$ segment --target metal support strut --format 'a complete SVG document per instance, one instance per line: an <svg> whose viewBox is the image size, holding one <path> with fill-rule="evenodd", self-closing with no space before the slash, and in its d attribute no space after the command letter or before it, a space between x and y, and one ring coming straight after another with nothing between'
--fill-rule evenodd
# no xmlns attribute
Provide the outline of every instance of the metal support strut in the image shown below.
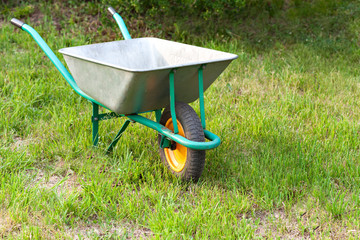
<svg viewBox="0 0 360 240"><path fill-rule="evenodd" d="M114 113L114 112L102 114L99 114L99 105L93 102L92 103L93 107L92 124L92 132L93 146L97 146L97 145L99 141L99 133L98 135L99 127L99 121L115 118L125 116L123 115ZM112 152L113 149L121 137L122 134L126 129L131 121L129 119L125 121L125 122L109 146L106 152L108 153Z"/></svg>
<svg viewBox="0 0 360 240"><path fill-rule="evenodd" d="M205 116L204 98L203 75L203 70L205 67L205 65L201 65L198 71L199 89L199 94L200 112L201 122L203 129L206 129Z"/></svg>
<svg viewBox="0 0 360 240"><path fill-rule="evenodd" d="M157 109L159 110L155 110L155 115L157 124L158 123L160 123L161 116L162 114L161 109Z"/></svg>
<svg viewBox="0 0 360 240"><path fill-rule="evenodd" d="M175 105L175 98L174 81L174 72L177 70L173 69L170 73L169 75L169 79L170 97L170 108L171 116L173 124L174 132L176 135L179 131L178 130L177 120L176 118Z"/></svg>
<svg viewBox="0 0 360 240"><path fill-rule="evenodd" d="M122 135L122 134L126 129L131 121L130 120L126 120L116 136L115 137L112 142L109 146L106 152L107 153L111 153L113 149L117 143L120 139Z"/></svg>
<svg viewBox="0 0 360 240"><path fill-rule="evenodd" d="M97 146L98 142L98 138L99 120L99 105L93 102L92 101L93 108L92 123L93 129L92 127L92 132L93 146Z"/></svg>

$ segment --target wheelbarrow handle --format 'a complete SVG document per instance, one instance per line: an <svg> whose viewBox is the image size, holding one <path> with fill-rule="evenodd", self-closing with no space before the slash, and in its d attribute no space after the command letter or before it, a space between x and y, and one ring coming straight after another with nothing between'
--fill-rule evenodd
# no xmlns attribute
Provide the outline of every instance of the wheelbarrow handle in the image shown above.
<svg viewBox="0 0 360 240"><path fill-rule="evenodd" d="M130 39L131 39L131 37L125 24L125 23L122 18L115 10L115 9L110 6L109 8L108 6L108 10L111 15L114 19L118 25L123 36L125 40Z"/></svg>
<svg viewBox="0 0 360 240"><path fill-rule="evenodd" d="M17 27L21 29L22 29L22 27L25 23L18 19L14 18L12 18L10 22L12 22L10 23Z"/></svg>
<svg viewBox="0 0 360 240"><path fill-rule="evenodd" d="M108 10L112 17L116 12L114 8L110 6L109 8L108 6Z"/></svg>
<svg viewBox="0 0 360 240"><path fill-rule="evenodd" d="M92 102L93 102L106 108L106 107L96 101L83 92L77 85L73 77L72 76L61 62L50 48L38 33L30 26L15 18L11 19L12 24L20 28L31 35L31 36L44 52L59 71L74 90L76 92L81 96Z"/></svg>

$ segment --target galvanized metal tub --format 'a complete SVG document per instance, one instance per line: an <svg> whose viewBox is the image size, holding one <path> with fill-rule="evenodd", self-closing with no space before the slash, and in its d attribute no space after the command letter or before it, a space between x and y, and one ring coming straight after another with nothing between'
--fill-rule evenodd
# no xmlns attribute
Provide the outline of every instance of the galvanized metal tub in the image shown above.
<svg viewBox="0 0 360 240"><path fill-rule="evenodd" d="M70 70L80 89L97 101L116 113L121 114L129 114L164 108L169 104L169 74L172 69L176 69L175 78L175 100L189 103L194 101L199 97L198 76L198 69L202 64L206 64L203 74L204 84L204 91L209 87L237 55L156 38L139 38L134 39L87 45L60 49Z"/></svg>

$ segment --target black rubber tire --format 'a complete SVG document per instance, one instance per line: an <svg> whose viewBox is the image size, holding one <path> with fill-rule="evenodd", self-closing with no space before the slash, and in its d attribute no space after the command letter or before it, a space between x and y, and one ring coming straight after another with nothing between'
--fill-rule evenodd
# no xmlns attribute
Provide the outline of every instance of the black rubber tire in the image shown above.
<svg viewBox="0 0 360 240"><path fill-rule="evenodd" d="M159 150L161 159L167 167L175 176L179 177L183 180L188 181L192 181L197 182L201 175L204 168L205 162L205 150L194 150L187 147L187 154L184 168L179 172L174 171L169 164L166 158L164 150L160 147L161 135L159 134L158 138L159 146ZM200 142L204 142L205 140L204 132L199 118L193 108L187 104L182 102L175 102L175 110L177 119L183 127L186 138L192 141ZM160 121L161 124L165 126L166 123L171 117L170 107L166 107L163 112Z"/></svg>

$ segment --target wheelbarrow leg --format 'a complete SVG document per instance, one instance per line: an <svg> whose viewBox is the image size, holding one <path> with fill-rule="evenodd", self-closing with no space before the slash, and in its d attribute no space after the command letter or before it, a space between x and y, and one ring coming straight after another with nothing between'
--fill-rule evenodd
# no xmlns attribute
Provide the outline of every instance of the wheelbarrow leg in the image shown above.
<svg viewBox="0 0 360 240"><path fill-rule="evenodd" d="M106 152L107 153L111 153L114 147L117 143L121 137L122 134L126 129L131 121L130 120L126 120L125 122L112 142L109 146Z"/></svg>
<svg viewBox="0 0 360 240"><path fill-rule="evenodd" d="M92 124L92 135L93 145L94 147L97 146L98 142L98 138L99 120L99 105L93 102L92 103L93 107Z"/></svg>
<svg viewBox="0 0 360 240"><path fill-rule="evenodd" d="M177 124L177 121L175 109L175 98L174 81L174 74L176 70L177 69L172 69L169 75L169 79L170 97L170 108L171 116L173 124L173 131L176 135L179 132Z"/></svg>
<svg viewBox="0 0 360 240"><path fill-rule="evenodd" d="M155 112L156 122L159 123L161 118L162 113L161 109L157 109L159 110L155 110Z"/></svg>
<svg viewBox="0 0 360 240"><path fill-rule="evenodd" d="M206 128L205 117L204 97L203 82L203 70L205 67L205 65L201 65L199 69L198 70L199 91L199 95L200 111L200 115L202 127L205 131Z"/></svg>

